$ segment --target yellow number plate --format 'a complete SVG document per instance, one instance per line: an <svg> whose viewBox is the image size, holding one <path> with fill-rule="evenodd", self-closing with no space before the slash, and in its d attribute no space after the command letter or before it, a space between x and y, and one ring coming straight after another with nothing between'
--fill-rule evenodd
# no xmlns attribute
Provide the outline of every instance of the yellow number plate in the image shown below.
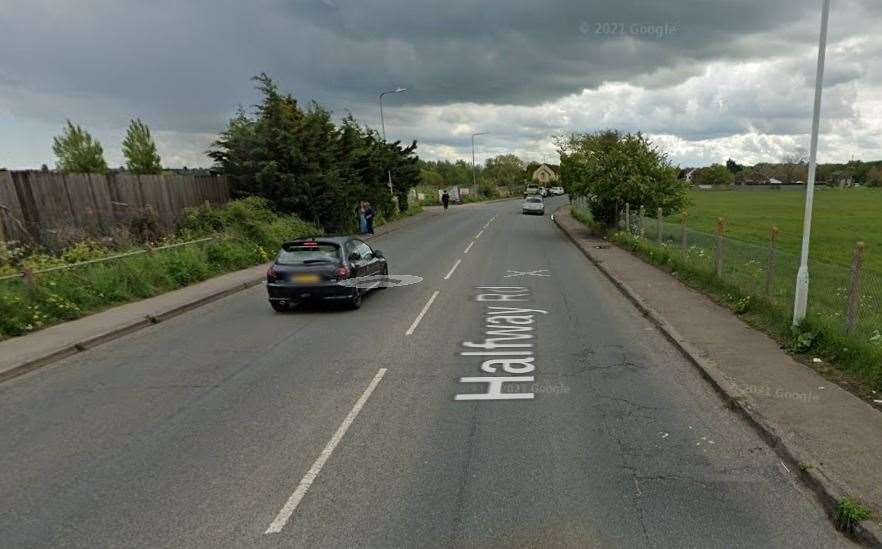
<svg viewBox="0 0 882 549"><path fill-rule="evenodd" d="M319 282L320 278L318 274L298 274L293 276L293 282L300 284L311 283Z"/></svg>

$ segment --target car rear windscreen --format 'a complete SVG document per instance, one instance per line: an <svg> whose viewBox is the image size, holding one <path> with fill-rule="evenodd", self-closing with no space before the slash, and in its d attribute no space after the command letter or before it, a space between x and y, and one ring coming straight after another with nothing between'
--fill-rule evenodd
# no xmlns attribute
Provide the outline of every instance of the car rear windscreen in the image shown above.
<svg viewBox="0 0 882 549"><path fill-rule="evenodd" d="M542 201L541 199L537 198L529 198L528 197L527 202L536 203L541 203Z"/></svg>
<svg viewBox="0 0 882 549"><path fill-rule="evenodd" d="M323 243L317 243L315 244L291 245L285 247L280 251L276 261L280 265L302 265L324 263L338 263L340 260L340 248L337 244Z"/></svg>

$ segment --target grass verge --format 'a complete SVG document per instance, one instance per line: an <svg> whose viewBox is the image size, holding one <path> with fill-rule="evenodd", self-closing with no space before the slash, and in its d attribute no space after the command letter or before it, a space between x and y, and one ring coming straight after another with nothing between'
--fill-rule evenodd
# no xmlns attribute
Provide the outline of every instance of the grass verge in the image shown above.
<svg viewBox="0 0 882 549"><path fill-rule="evenodd" d="M19 279L0 281L0 337L19 336L64 321L76 319L112 306L151 297L223 274L269 261L282 241L300 236L319 232L315 227L291 216L281 216L273 212L265 201L253 197L229 203L222 207L202 207L189 210L176 233L156 245L194 240L207 236L216 236L210 241L36 275L32 286ZM39 269L116 255L133 249L114 249L96 242L83 242L58 255L32 255L23 260L21 265Z"/></svg>

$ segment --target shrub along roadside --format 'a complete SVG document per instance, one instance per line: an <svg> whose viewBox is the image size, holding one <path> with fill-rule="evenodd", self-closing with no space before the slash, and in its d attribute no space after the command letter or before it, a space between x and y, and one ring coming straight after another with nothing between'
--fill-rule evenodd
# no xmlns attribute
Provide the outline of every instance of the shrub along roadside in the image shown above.
<svg viewBox="0 0 882 549"><path fill-rule="evenodd" d="M320 232L315 227L292 216L281 216L273 212L266 201L256 198L247 198L219 207L202 207L189 210L176 234L163 243L188 241L215 235L215 240L36 275L33 288L19 279L0 282L0 337L23 335L62 321L75 319L114 305L147 298L195 283L217 275L249 267L267 261L284 240ZM93 243L81 243L64 252L59 257L37 256L26 259L23 265L40 268L109 256L132 250L109 250Z"/></svg>
<svg viewBox="0 0 882 549"><path fill-rule="evenodd" d="M830 324L830 319L810 313L796 332L792 327L791 312L775 304L744 292L739 287L718 278L712 273L683 260L679 251L658 246L654 243L622 231L609 231L605 237L653 264L658 266L684 283L708 295L737 314L749 324L771 335L788 351L802 357L803 361L821 374L867 400L873 395L872 391L882 390L882 347L847 336ZM590 212L573 208L573 216L597 233L599 227L591 220ZM820 367L811 361L814 356L836 367Z"/></svg>

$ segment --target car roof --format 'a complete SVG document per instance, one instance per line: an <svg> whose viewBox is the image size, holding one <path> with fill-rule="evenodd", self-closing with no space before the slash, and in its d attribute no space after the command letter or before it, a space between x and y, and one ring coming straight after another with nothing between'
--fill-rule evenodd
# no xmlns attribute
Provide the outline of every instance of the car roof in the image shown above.
<svg viewBox="0 0 882 549"><path fill-rule="evenodd" d="M327 236L321 235L315 236L307 236L284 242L282 246L284 247L291 246L295 246L307 242L331 243L334 244L341 245L352 239L357 239L357 237L349 235L343 236L337 236L331 235Z"/></svg>

